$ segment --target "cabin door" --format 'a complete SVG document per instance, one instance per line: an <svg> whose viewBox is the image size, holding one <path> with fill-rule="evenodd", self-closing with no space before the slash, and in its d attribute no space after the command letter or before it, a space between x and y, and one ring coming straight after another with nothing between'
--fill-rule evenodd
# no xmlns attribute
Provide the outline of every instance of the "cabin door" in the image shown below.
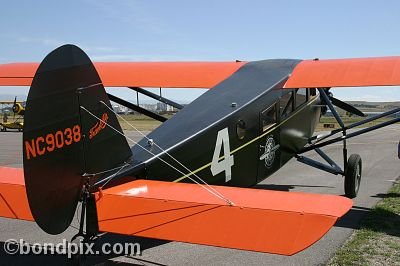
<svg viewBox="0 0 400 266"><path fill-rule="evenodd" d="M260 134L259 145L258 168L258 175L257 182L260 182L271 174L279 169L280 165L280 136L279 127L276 127L279 122L277 110L279 110L277 103L261 111L259 116L260 126Z"/></svg>

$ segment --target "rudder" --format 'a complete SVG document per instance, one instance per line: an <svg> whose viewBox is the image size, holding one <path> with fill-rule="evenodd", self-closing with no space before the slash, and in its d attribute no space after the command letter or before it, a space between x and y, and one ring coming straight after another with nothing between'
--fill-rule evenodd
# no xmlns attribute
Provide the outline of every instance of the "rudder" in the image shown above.
<svg viewBox="0 0 400 266"><path fill-rule="evenodd" d="M131 151L125 138L113 129L122 132L115 114L106 107L111 105L96 69L86 54L79 48L73 45L64 45L51 52L41 63L33 79L26 105L23 140L24 175L28 199L32 214L38 225L46 232L52 234L58 234L64 231L70 225L84 185L89 180L82 174L92 174L112 168L122 163L131 156ZM109 128L106 123L114 128Z"/></svg>

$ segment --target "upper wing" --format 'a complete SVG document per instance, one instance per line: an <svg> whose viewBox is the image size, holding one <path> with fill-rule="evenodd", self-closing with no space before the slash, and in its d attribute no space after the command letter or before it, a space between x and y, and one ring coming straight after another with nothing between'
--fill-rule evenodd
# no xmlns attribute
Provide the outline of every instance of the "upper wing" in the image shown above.
<svg viewBox="0 0 400 266"><path fill-rule="evenodd" d="M104 86L109 87L152 87L175 88L211 88L237 71L246 62L96 62L95 66L100 76ZM0 65L0 86L30 86L33 78L38 67L38 63L14 63Z"/></svg>
<svg viewBox="0 0 400 266"><path fill-rule="evenodd" d="M231 75L247 62L118 62L99 62L95 64L104 85L110 87L142 87L185 88L211 88ZM377 57L373 58L336 59L328 60L305 60L299 63L286 83L284 88L327 87L381 86L391 86L400 85L400 57ZM30 86L38 65L37 63L14 63L0 65L0 86Z"/></svg>
<svg viewBox="0 0 400 266"><path fill-rule="evenodd" d="M236 206L229 206L223 201L215 197L198 185L192 184L165 182L145 180L139 180L107 189L97 194L97 209L100 231L193 243L232 248L289 255L299 252L317 241L332 227L339 217L343 216L352 207L352 201L340 196L287 192L214 186L218 191L234 202ZM28 220L33 220L25 192L22 169L0 167L0 216Z"/></svg>
<svg viewBox="0 0 400 266"><path fill-rule="evenodd" d="M305 60L299 63L295 68L291 76L285 84L284 88L312 88L335 87L347 87L370 86L395 86L400 85L400 57L377 57L373 58L336 59L330 60Z"/></svg>

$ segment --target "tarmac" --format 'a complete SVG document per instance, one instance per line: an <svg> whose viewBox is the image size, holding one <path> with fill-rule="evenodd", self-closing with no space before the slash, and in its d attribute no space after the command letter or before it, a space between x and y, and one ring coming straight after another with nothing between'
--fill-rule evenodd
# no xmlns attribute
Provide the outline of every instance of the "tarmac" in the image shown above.
<svg viewBox="0 0 400 266"><path fill-rule="evenodd" d="M323 238L307 249L292 256L285 256L214 247L199 245L109 234L105 234L99 238L97 244L106 243L139 243L142 251L142 255L132 257L112 255L90 256L85 261L85 265L238 265L325 265L337 250L359 226L360 221L400 177L400 161L397 156L397 146L400 136L400 125L393 125L352 139L348 141L349 154L356 153L361 155L363 162L362 184L358 196L354 200L354 206ZM66 255L51 256L47 255L7 255L3 248L4 242L10 239L22 239L30 244L39 243L61 243L65 238L68 242L77 231L77 218L73 224L65 233L56 236L48 235L42 231L35 223L4 218L0 218L0 265L52 265L56 264L63 265L69 262ZM256 188L289 191L299 191L340 195L344 195L343 177L329 174L302 164L293 159L276 173L259 184ZM0 132L0 165L12 167L22 167L22 134L17 132ZM322 149L337 162L342 166L342 155L341 144L335 144ZM137 140L141 137L134 132L126 132L130 137ZM315 152L308 152L307 156L317 159ZM256 220L253 226L257 226Z"/></svg>

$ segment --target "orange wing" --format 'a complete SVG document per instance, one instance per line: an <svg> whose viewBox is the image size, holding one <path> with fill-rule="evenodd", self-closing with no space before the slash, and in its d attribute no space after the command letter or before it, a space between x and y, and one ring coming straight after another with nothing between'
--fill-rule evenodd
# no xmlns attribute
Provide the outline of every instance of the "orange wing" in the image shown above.
<svg viewBox="0 0 400 266"><path fill-rule="evenodd" d="M241 67L246 62L97 62L95 65L105 87L152 87L175 88L211 88L231 75ZM0 65L0 86L30 86L34 75L38 67L38 63L14 63Z"/></svg>
<svg viewBox="0 0 400 266"><path fill-rule="evenodd" d="M331 60L304 60L297 65L284 87L287 88L300 88L333 87L347 87L370 86L395 86L400 85L400 57L378 57L374 58L335 59Z"/></svg>
<svg viewBox="0 0 400 266"><path fill-rule="evenodd" d="M95 64L105 86L112 87L138 87L211 88L231 75L247 62L121 62L117 63L111 62L100 62ZM299 63L286 83L284 88L327 87L381 86L393 86L400 85L400 57L378 57L372 58L337 59L327 60L305 60ZM0 65L0 86L30 86L33 77L38 66L38 63L16 63Z"/></svg>
<svg viewBox="0 0 400 266"><path fill-rule="evenodd" d="M213 196L198 185L194 184L177 183L143 180L139 180L105 190L99 197L97 204L100 230L109 232L192 243L288 255L294 254L306 248L321 238L332 227L339 217L343 216L352 207L352 201L346 198L337 196L274 191L213 186L221 193L234 202L236 206L230 206L220 199ZM114 206L124 206L119 209Z"/></svg>
<svg viewBox="0 0 400 266"><path fill-rule="evenodd" d="M177 183L143 180L138 180L115 187L110 188L96 194L99 225L100 231L200 244L289 255L299 252L317 241L332 227L339 217L343 216L352 207L352 201L346 198L338 196L274 191L213 186L219 191L234 202L236 206L229 206L223 201L213 196L202 188L194 184ZM0 167L0 216L28 220L33 220L29 208L24 185L22 169Z"/></svg>

